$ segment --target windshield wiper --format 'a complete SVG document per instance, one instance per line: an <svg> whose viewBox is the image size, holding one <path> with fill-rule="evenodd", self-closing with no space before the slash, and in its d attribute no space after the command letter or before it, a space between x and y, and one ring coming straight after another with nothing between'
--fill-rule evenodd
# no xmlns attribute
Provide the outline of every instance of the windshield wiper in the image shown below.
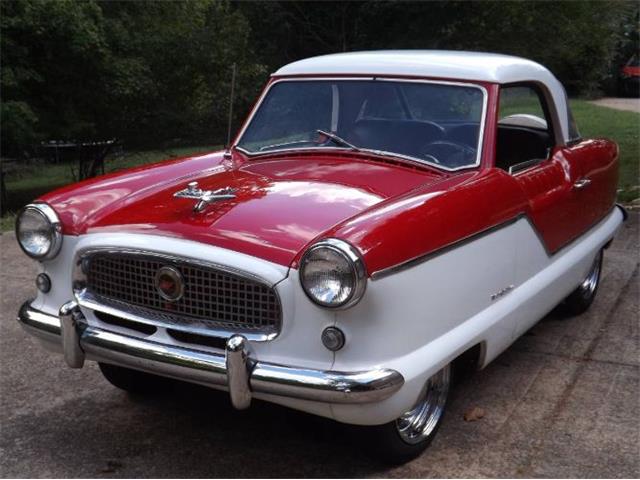
<svg viewBox="0 0 640 480"><path fill-rule="evenodd" d="M355 151L360 151L360 149L337 135L320 129L318 129L315 131L327 137L332 140L336 143L340 145L348 148Z"/></svg>

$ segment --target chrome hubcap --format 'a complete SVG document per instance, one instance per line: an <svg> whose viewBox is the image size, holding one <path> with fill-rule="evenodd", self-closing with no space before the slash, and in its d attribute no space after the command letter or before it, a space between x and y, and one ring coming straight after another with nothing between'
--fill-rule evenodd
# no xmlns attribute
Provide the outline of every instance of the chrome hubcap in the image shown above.
<svg viewBox="0 0 640 480"><path fill-rule="evenodd" d="M450 386L451 369L450 365L447 365L428 380L416 406L396 420L396 427L399 434L403 441L410 444L416 444L430 436L434 430L443 414Z"/></svg>
<svg viewBox="0 0 640 480"><path fill-rule="evenodd" d="M586 299L592 296L594 293L598 284L600 274L601 266L601 262L602 252L600 251L596 257L587 276L580 286L580 290L583 297Z"/></svg>

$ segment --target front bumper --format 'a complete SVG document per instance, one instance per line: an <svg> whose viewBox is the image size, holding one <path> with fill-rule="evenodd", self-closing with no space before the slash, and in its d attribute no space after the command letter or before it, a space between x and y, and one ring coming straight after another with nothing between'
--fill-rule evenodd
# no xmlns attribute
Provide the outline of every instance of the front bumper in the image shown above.
<svg viewBox="0 0 640 480"><path fill-rule="evenodd" d="M82 368L85 359L114 364L159 375L215 387L222 387L228 389L233 406L239 409L248 408L254 392L327 403L344 404L373 403L387 399L401 388L404 383L403 375L394 370L380 368L365 371L349 372L327 371L281 365L258 361L252 353L250 342L240 335L235 335L227 340L225 353L215 353L168 345L105 330L88 325L76 303L70 302L62 306L58 317L44 313L31 307L30 302L26 302L19 311L18 320L27 331L44 340L61 345L67 364L73 368Z"/></svg>

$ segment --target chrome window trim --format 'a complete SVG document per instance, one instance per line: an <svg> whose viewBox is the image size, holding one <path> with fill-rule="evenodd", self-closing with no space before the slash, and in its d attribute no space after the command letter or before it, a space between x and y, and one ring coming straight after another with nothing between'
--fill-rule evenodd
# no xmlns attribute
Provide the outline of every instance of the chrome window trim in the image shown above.
<svg viewBox="0 0 640 480"><path fill-rule="evenodd" d="M281 78L273 81L263 92L246 122L234 142L232 147L252 158L285 152L290 153L315 151L352 151L346 148L328 147L314 147L271 150L267 152L251 152L238 145L272 87L277 84L283 82L306 81L372 81L418 83L422 83L438 85L447 85L476 88L483 93L483 103L479 128L478 145L475 163L453 168L446 167L440 164L398 153L358 147L361 152L406 159L422 165L427 165L442 170L451 172L473 168L477 168L481 163L484 141L488 101L488 93L485 87L476 83L439 80L398 78L391 76L373 76L360 77L322 77L324 76Z"/></svg>
<svg viewBox="0 0 640 480"><path fill-rule="evenodd" d="M513 176L517 176L519 174L529 170L542 163L546 161L549 157L546 158L532 159L512 165L509 168L508 173Z"/></svg>
<svg viewBox="0 0 640 480"><path fill-rule="evenodd" d="M342 310L347 309L357 304L361 299L365 293L367 281L367 273L364 261L357 249L347 242L336 238L326 238L315 243L306 250L300 261L299 271L300 273L300 282L302 289L307 297L315 304L321 307L333 310ZM302 271L309 254L320 248L327 248L335 251L341 254L349 261L355 280L355 285L349 297L341 305L328 305L320 302L309 293L303 282Z"/></svg>
<svg viewBox="0 0 640 480"><path fill-rule="evenodd" d="M275 339L282 332L283 318L282 300L276 286L281 280L273 284L252 273L226 265L186 256L179 256L151 250L122 247L106 246L102 247L90 247L78 250L74 256L72 272L73 286L73 294L78 304L85 308L144 324L187 333L217 338L229 338L235 333L239 332L251 341L262 342ZM150 257L169 262L186 262L196 266L212 269L216 269L228 274L237 276L260 284L271 289L280 305L280 320L276 331L269 332L253 332L248 329L201 327L175 324L158 318L148 318L134 312L135 308L120 308L102 303L86 288L86 277L82 270L82 260L94 254L113 254L138 255L142 257ZM159 316L163 313L159 312Z"/></svg>
<svg viewBox="0 0 640 480"><path fill-rule="evenodd" d="M16 217L15 228L16 239L21 249L28 257L39 261L52 259L56 257L60 250L63 242L62 225L58 216L54 209L46 203L42 202L33 202L21 208ZM26 251L19 239L19 227L21 215L29 210L35 210L49 222L52 235L51 248L45 254L36 256Z"/></svg>

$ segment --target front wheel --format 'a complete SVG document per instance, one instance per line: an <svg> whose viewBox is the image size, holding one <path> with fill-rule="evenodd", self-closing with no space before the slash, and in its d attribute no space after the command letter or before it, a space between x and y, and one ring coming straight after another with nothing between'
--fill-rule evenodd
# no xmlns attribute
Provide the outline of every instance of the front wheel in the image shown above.
<svg viewBox="0 0 640 480"><path fill-rule="evenodd" d="M390 463L397 464L404 463L420 455L429 445L435 436L440 425L447 405L452 377L452 368L450 363L428 379L416 405L393 422L376 427L371 427L372 433L371 439L374 443L373 447L379 457Z"/></svg>
<svg viewBox="0 0 640 480"><path fill-rule="evenodd" d="M578 315L584 313L591 305L595 297L600 282L603 259L603 252L601 249L596 256L592 264L586 277L578 287L564 301L562 305L565 311L571 315Z"/></svg>

